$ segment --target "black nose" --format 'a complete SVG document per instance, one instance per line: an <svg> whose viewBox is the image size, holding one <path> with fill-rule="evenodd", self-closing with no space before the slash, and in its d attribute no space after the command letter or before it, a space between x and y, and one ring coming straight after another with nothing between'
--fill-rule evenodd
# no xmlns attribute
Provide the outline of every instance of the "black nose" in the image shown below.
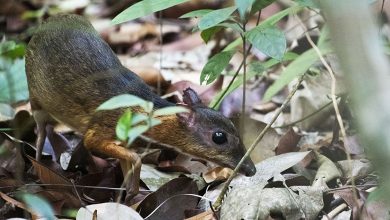
<svg viewBox="0 0 390 220"><path fill-rule="evenodd" d="M246 176L250 177L251 176L255 175L256 171L256 168L252 161L252 160L248 159L250 160L247 160L243 163L241 167L240 172Z"/></svg>
<svg viewBox="0 0 390 220"><path fill-rule="evenodd" d="M256 171L256 169L254 166L245 170L245 174L244 175L248 177L255 175Z"/></svg>

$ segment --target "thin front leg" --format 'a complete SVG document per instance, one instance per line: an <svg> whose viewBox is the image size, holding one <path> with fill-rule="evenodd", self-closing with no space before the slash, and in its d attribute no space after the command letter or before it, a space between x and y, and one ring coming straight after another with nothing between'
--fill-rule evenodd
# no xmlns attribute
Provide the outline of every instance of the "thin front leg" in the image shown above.
<svg viewBox="0 0 390 220"><path fill-rule="evenodd" d="M120 160L122 171L125 180L129 170L131 175L126 184L126 188L127 192L126 201L127 202L136 195L138 194L139 190L139 183L141 167L141 159L138 154L127 149L121 146L114 141L106 140L101 140L101 136L92 130L88 130L84 138L84 143L87 149L93 152L105 155L109 157L116 158Z"/></svg>

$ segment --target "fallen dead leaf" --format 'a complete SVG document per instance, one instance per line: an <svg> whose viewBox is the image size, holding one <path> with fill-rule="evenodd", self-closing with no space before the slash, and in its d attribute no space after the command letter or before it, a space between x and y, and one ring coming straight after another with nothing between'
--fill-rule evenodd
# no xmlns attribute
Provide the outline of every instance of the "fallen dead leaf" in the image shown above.
<svg viewBox="0 0 390 220"><path fill-rule="evenodd" d="M24 203L20 202L17 200L16 200L9 196L1 192L0 193L0 197L7 202L11 204L28 212L32 215L32 219L38 219L37 215L36 214L32 212L32 210L27 207Z"/></svg>
<svg viewBox="0 0 390 220"><path fill-rule="evenodd" d="M262 189L262 185L252 185L254 186L239 187L233 188L233 190L229 193L221 207L221 219L269 219L271 215L280 217L284 219L315 219L323 207L323 192L317 188L305 186L301 186L291 187L291 189L281 188L270 188Z"/></svg>
<svg viewBox="0 0 390 220"><path fill-rule="evenodd" d="M140 178L146 185L150 190L155 191L163 185L172 180L173 179L177 178L182 173L167 173L156 170L154 166L147 164L143 164L141 168L141 171Z"/></svg>
<svg viewBox="0 0 390 220"><path fill-rule="evenodd" d="M271 157L275 155L274 150L277 145L279 141L280 137L274 129L270 128L266 133L262 140L258 144L251 154L251 158L255 164L267 158ZM245 115L244 119L240 118L233 118L232 120L236 127L239 128L241 123L240 124L240 120L244 120L243 125L245 126L239 129L239 131L245 146L249 148L260 132L266 127L266 123L255 120Z"/></svg>
<svg viewBox="0 0 390 220"><path fill-rule="evenodd" d="M372 165L368 160L364 159L359 159L361 160L355 160L347 161L349 160L339 161L337 162L343 174L343 177L346 178L350 179L351 177L358 178L363 178L367 176L372 172L374 171Z"/></svg>
<svg viewBox="0 0 390 220"><path fill-rule="evenodd" d="M42 163L37 161L33 158L29 156L26 157L31 161L31 162L41 182L45 184L53 184L72 185L72 183L65 177L58 172L53 170ZM57 186L53 186L54 189L62 189L68 191L72 191L72 187ZM47 188L51 188L49 185Z"/></svg>
<svg viewBox="0 0 390 220"><path fill-rule="evenodd" d="M233 171L229 168L221 167L217 167L203 174L203 177L207 184L208 183L209 183L220 180L224 180L228 179L231 175Z"/></svg>
<svg viewBox="0 0 390 220"><path fill-rule="evenodd" d="M168 219L184 219L184 210L190 209L194 209L198 201L198 198L187 194L191 194L198 195L198 189L196 183L191 178L185 177L181 177L172 180L160 187L157 191L150 194L144 199L138 207L137 210L140 214L142 216L149 219L159 219L163 220Z"/></svg>
<svg viewBox="0 0 390 220"><path fill-rule="evenodd" d="M302 136L296 133L295 132L291 127L281 138L275 150L276 155L277 155L290 152L295 152L299 150L299 148L297 148L297 146Z"/></svg>
<svg viewBox="0 0 390 220"><path fill-rule="evenodd" d="M250 177L239 176L232 180L231 186L235 187L236 186L242 186L240 187L248 186L256 184L265 186L268 180L276 175L302 161L311 151L305 152L294 152L278 155L267 159L262 161L255 166L257 171L255 175Z"/></svg>
<svg viewBox="0 0 390 220"><path fill-rule="evenodd" d="M324 186L325 183L333 179L341 177L341 172L335 164L328 158L314 151L314 152L316 156L316 160L318 165L318 169L312 185L320 187L320 186Z"/></svg>

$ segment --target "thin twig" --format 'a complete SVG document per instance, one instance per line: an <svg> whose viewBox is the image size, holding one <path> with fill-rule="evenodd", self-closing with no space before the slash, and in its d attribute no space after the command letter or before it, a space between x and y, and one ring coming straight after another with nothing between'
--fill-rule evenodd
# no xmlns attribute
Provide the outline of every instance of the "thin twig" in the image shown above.
<svg viewBox="0 0 390 220"><path fill-rule="evenodd" d="M72 189L73 188L76 195L80 202L81 205L82 203L82 206L86 206L85 205L80 196L75 186L75 183L73 179L70 180L70 181L72 185Z"/></svg>
<svg viewBox="0 0 390 220"><path fill-rule="evenodd" d="M327 103L318 109L311 113L303 117L302 118L290 123L279 126L273 127L274 128L283 128L292 126L305 120L315 115L320 112L327 107L332 104L332 101L331 101Z"/></svg>
<svg viewBox="0 0 390 220"><path fill-rule="evenodd" d="M264 136L268 130L276 120L281 113L287 106L293 96L298 89L300 85L304 78L305 74L302 74L299 78L297 83L293 89L289 94L286 99L280 107L281 108L277 109L271 121L261 132L256 138L246 153L235 168L232 174L226 182L225 182L220 194L219 195L216 201L213 205L213 207L217 210L221 205L224 196L230 184L233 179L237 174L238 171L242 165L244 161L248 158L250 154Z"/></svg>
<svg viewBox="0 0 390 220"><path fill-rule="evenodd" d="M116 190L114 191L126 190L126 188L125 187L121 188L115 187L111 187L93 186L76 185L62 184L25 184L22 186L27 187L32 187L43 186L62 187L69 187L82 188L107 190ZM18 187L14 185L10 186L1 186L0 189L5 189ZM152 190L140 190L140 192L152 192Z"/></svg>
<svg viewBox="0 0 390 220"><path fill-rule="evenodd" d="M363 185L352 185L344 186L336 188L324 190L324 193L329 194L333 193L337 191L348 189L354 189L370 187L377 187L380 185L376 184L365 184Z"/></svg>

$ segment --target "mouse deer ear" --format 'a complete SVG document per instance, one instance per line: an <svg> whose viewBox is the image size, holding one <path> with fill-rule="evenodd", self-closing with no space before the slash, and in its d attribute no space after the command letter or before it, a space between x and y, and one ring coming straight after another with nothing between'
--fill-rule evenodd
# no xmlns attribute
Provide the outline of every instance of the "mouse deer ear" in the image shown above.
<svg viewBox="0 0 390 220"><path fill-rule="evenodd" d="M181 106L187 108L188 111L186 112L181 112L176 114L178 118L180 123L184 124L188 127L196 126L195 125L195 114L194 110L189 107L188 105L184 104L178 104L176 105Z"/></svg>
<svg viewBox="0 0 390 220"><path fill-rule="evenodd" d="M194 107L201 105L203 105L203 104L197 93L192 89L189 87L183 91L183 102L191 108Z"/></svg>

